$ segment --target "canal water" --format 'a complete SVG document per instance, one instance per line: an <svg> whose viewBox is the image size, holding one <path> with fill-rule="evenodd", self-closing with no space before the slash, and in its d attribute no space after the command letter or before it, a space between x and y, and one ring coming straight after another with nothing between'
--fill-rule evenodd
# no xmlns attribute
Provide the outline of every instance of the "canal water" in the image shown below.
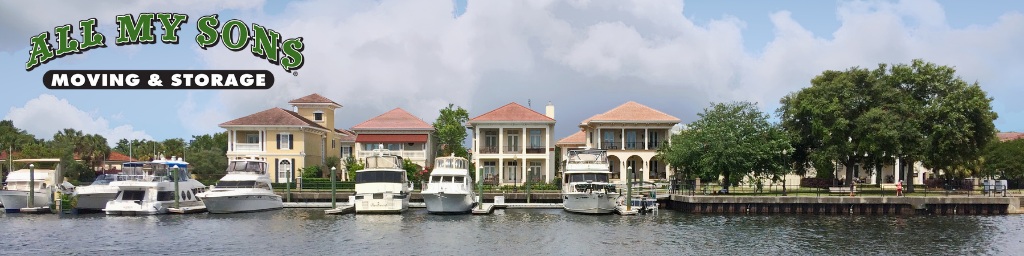
<svg viewBox="0 0 1024 256"><path fill-rule="evenodd" d="M1024 255L1024 215L982 216L880 216L693 214L662 210L659 215L635 216L569 214L557 209L514 209L498 210L492 215L430 215L422 208L399 215L324 215L322 209L285 209L267 212L221 215L203 214L127 217L90 214L60 218L55 215L0 214L0 255L71 254L130 255L175 254L209 255L232 254L266 255L277 254L322 255L328 254L389 255L664 255L670 254L741 255L753 253L757 255L938 255L985 254Z"/></svg>

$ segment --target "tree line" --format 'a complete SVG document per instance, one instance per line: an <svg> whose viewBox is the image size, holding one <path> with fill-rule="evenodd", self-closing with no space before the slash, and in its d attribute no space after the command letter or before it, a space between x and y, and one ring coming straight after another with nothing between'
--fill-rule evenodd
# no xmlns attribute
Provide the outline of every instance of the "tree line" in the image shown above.
<svg viewBox="0 0 1024 256"><path fill-rule="evenodd" d="M688 125L688 129L671 137L671 144L660 147L658 157L677 168L678 178L716 180L720 177L725 188L747 176L754 182L765 180L779 181L786 174L808 175L811 169L818 178L835 179L840 166L845 170L845 184L852 182L855 166L867 166L879 171L882 165L900 164L897 168L903 178L912 176L912 163L919 162L926 168L941 171L942 179L961 179L967 177L985 177L1009 179L1024 179L1024 140L999 142L993 122L998 117L991 107L992 100L977 82L969 83L956 75L955 68L914 59L910 64L880 65L874 69L854 67L841 71L828 70L812 79L809 86L784 96L775 112L778 122L771 122L769 115L758 110L755 102L714 103L699 114L700 119ZM882 175L878 174L877 183L881 183Z"/></svg>

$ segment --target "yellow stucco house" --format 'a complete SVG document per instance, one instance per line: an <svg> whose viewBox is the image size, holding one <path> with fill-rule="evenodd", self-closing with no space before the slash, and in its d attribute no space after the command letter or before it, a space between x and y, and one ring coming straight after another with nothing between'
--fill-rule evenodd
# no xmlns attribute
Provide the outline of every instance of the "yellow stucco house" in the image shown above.
<svg viewBox="0 0 1024 256"><path fill-rule="evenodd" d="M276 183L290 182L301 176L300 170L307 166L323 166L328 156L340 157L343 151L343 146L351 147L354 136L351 132L335 128L335 110L343 106L317 94L312 94L289 102L293 110L273 108L220 124L219 127L226 129L228 134L228 149L226 155L230 160L242 156L250 156L265 157L271 166L270 178Z"/></svg>

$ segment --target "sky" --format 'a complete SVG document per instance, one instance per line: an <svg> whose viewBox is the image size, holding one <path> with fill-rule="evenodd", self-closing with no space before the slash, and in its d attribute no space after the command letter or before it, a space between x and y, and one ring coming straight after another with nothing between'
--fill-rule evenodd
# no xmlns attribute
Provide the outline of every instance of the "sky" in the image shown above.
<svg viewBox="0 0 1024 256"><path fill-rule="evenodd" d="M337 127L346 129L399 106L430 123L448 103L467 109L471 118L514 101L542 113L548 103L555 105L557 139L576 133L580 121L633 100L691 123L711 102L756 101L763 112L774 113L782 96L810 85L810 79L826 70L842 70L854 67L874 68L880 63L910 63L914 58L955 67L962 80L979 83L992 99L998 130L1024 132L1024 85L1024 1L663 1L659 0L391 1L282 1L192 0L168 2L76 1L62 2L1 0L0 9L0 105L0 116L39 138L50 138L59 129L72 128L105 136L112 144L121 138L163 140L224 131L218 124L274 107L290 108L287 101L317 92L345 106L336 112ZM244 69L270 70L278 80L270 90L48 90L40 82L45 71L76 69L168 69L179 70ZM306 64L294 75L245 51L232 52L221 45L203 50L195 43L197 19L208 14L219 14L221 22L233 19L256 23L281 33L283 38L304 37ZM26 72L30 37L64 24L73 24L78 39L77 21L96 17L109 46L54 60ZM115 46L115 15L154 12L188 13L189 19L179 32L180 43Z"/></svg>

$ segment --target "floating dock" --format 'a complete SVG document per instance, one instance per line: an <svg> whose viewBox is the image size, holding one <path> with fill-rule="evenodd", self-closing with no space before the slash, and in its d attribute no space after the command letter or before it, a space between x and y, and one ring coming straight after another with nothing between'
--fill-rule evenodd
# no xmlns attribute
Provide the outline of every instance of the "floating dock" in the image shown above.
<svg viewBox="0 0 1024 256"><path fill-rule="evenodd" d="M329 202L284 202L283 205L284 208L331 208L331 203ZM342 203L338 203L339 206Z"/></svg>
<svg viewBox="0 0 1024 256"><path fill-rule="evenodd" d="M51 213L51 209L48 207L33 207L29 208L20 208L19 211L21 213L31 213L38 214L47 213Z"/></svg>
<svg viewBox="0 0 1024 256"><path fill-rule="evenodd" d="M168 212L171 213L183 214L198 213L206 212L206 208L205 205L200 205L198 206L191 206L175 208L168 208Z"/></svg>
<svg viewBox="0 0 1024 256"><path fill-rule="evenodd" d="M473 207L472 212L474 214L488 214L492 213L494 208L494 204L490 203L484 203L477 207Z"/></svg>
<svg viewBox="0 0 1024 256"><path fill-rule="evenodd" d="M342 214L346 214L355 213L355 205L344 204L342 205L341 205L337 208L325 210L325 214L337 215Z"/></svg>

